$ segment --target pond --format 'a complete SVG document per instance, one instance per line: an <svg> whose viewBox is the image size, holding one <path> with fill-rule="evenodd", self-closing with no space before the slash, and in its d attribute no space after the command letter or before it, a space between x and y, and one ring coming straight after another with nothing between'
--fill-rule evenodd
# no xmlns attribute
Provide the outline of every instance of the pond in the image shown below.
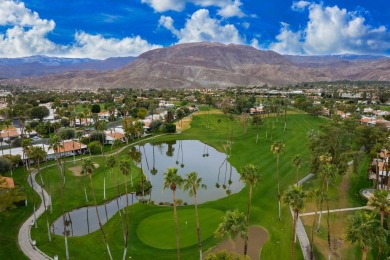
<svg viewBox="0 0 390 260"><path fill-rule="evenodd" d="M66 231L68 236L82 236L93 232L99 229L99 224L97 218L96 210L94 206L88 206L90 207L85 207L74 210L65 214ZM112 217L118 212L118 206L120 211L121 210L126 207L126 195L118 197L118 204L116 199L109 202L104 205L99 205L98 210L99 214L102 224L104 224ZM51 228L51 232L57 235L64 235L64 222L62 216L52 224ZM128 194L129 205L131 205L135 202L137 202L136 196L133 194Z"/></svg>
<svg viewBox="0 0 390 260"><path fill-rule="evenodd" d="M212 147L197 140L180 140L164 143L150 143L135 147L141 154L142 158L137 165L142 168L147 180L151 182L153 188L150 195L145 196L145 199L149 199L156 204L168 202L172 202L172 191L168 189L163 190L164 176L168 168L177 168L179 175L185 178L187 174L194 171L198 173L198 177L202 177L202 182L208 186L206 190L199 190L198 195L198 203L216 200L224 197L230 194L239 192L244 187L243 183L239 181L240 177L235 168L230 165L227 155L218 151ZM189 204L193 204L193 198L188 196L188 191L185 192L180 189L176 190L176 197Z"/></svg>
<svg viewBox="0 0 390 260"><path fill-rule="evenodd" d="M145 196L145 200L150 200L157 204L170 204L172 201L172 191L169 189L163 190L164 174L168 168L177 168L179 175L185 178L185 175L193 171L197 172L203 183L207 185L207 189L198 191L198 203L216 200L240 191L244 187L243 183L239 181L239 175L234 167L232 167L228 161L228 155L220 152L204 143L194 140L180 140L161 143L149 143L144 145L136 146L129 154L138 162L138 166L142 168L147 180L151 182L152 188ZM76 209L70 212L66 213L66 230L68 236L83 236L99 229L95 207L92 206ZM103 205L98 206L99 215L103 224L107 222L110 218L118 212L118 207L115 199ZM64 235L63 221L62 216L55 221L51 227L51 231L58 235ZM176 198L182 200L182 203L193 204L193 198L189 197L188 193L178 189L176 192ZM119 209L123 209L126 205L126 196L124 195L118 199L119 205ZM136 203L137 199L135 195L129 193L129 204Z"/></svg>

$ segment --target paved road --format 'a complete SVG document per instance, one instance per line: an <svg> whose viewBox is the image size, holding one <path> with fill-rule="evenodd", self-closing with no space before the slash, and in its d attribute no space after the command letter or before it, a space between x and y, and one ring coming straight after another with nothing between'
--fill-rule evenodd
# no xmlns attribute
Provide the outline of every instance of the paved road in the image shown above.
<svg viewBox="0 0 390 260"><path fill-rule="evenodd" d="M345 208L329 210L329 214L330 213L337 212L352 211L366 209L371 210L374 208L367 206L363 206L361 207L349 208ZM306 213L300 214L300 216L305 216L314 215L317 213L313 212L310 212ZM327 210L322 210L324 211L321 211L322 214L327 214L328 212ZM317 212L318 215L320 212Z"/></svg>
<svg viewBox="0 0 390 260"><path fill-rule="evenodd" d="M41 252L35 245L34 247L30 232L32 228L36 228L30 225L34 222L34 214L28 218L23 224L19 231L18 236L18 242L20 247L23 252L29 259L33 260L50 259L54 259ZM36 183L35 178L37 171L35 170L32 174L32 178L28 177L28 182L39 195L42 201L45 199L46 205L48 208L51 203L50 197L45 190L43 190L44 198L42 196L42 191L40 186ZM44 203L42 202L36 211L36 218L39 218L45 211L44 207Z"/></svg>
<svg viewBox="0 0 390 260"><path fill-rule="evenodd" d="M304 227L300 217L299 215L298 218L296 225L296 236L297 236L300 243L301 249L305 260L309 260L310 258L310 242ZM290 209L291 213L294 219L294 213L291 207Z"/></svg>
<svg viewBox="0 0 390 260"><path fill-rule="evenodd" d="M310 258L310 242L300 217L299 215L298 218L296 226L296 236L297 236L300 243L301 249L305 260L309 260ZM299 186L300 185L314 176L314 174L309 174L297 182ZM290 206L290 210L293 218L294 218L294 213L291 207Z"/></svg>

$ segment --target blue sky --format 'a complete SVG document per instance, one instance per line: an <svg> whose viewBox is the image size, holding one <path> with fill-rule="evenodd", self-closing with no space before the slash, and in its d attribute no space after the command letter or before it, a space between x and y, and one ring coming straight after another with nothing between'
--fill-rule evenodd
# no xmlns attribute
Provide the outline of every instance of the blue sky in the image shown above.
<svg viewBox="0 0 390 260"><path fill-rule="evenodd" d="M271 1L253 0L100 0L70 0L66 1L40 0L15 1L11 0L0 0L0 57L17 57L41 54L50 56L104 58L120 56L136 56L148 50L188 42L209 41L250 45L261 50L273 50L283 54L312 55L321 55L351 53L356 54L373 54L390 55L390 4L388 0L339 0L303 1L275 0Z"/></svg>

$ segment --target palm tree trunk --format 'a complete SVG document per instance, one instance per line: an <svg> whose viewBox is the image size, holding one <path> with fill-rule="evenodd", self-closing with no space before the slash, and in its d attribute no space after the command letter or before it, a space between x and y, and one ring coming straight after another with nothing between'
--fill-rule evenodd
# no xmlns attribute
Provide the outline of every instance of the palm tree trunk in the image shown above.
<svg viewBox="0 0 390 260"><path fill-rule="evenodd" d="M124 182L125 188L126 204L126 208L125 212L126 216L125 231L124 229L125 238L124 249L123 260L127 259L126 258L128 243L128 233L129 225L128 227L129 218L128 207L129 205L128 196L127 181L126 174L124 174L124 178L125 184Z"/></svg>
<svg viewBox="0 0 390 260"><path fill-rule="evenodd" d="M46 212L46 225L47 223L48 237L50 243L51 241L50 227L49 224L48 213L46 204L45 195L44 197L43 183L42 176L40 172L40 168L39 159L38 160L38 172L42 181L41 189L42 199L43 197L44 208Z"/></svg>
<svg viewBox="0 0 390 260"><path fill-rule="evenodd" d="M92 191L95 207L96 212L100 229L101 230L104 242L107 248L107 251L111 260L113 259L111 254L109 246L106 235L103 228L98 210L96 198L93 182L92 177L92 173L89 173L89 176L91 184Z"/></svg>
<svg viewBox="0 0 390 260"><path fill-rule="evenodd" d="M384 223L384 212L382 209L380 212L380 218L381 228L385 228L383 227Z"/></svg>
<svg viewBox="0 0 390 260"><path fill-rule="evenodd" d="M329 207L329 201L327 198L327 227L328 231L327 234L328 250L328 259L330 260L331 256L331 246L330 229L330 225L329 220L330 216Z"/></svg>
<svg viewBox="0 0 390 260"><path fill-rule="evenodd" d="M104 197L103 195L105 201L106 199L106 174L104 171L104 182L103 187L104 185L103 189L104 187Z"/></svg>
<svg viewBox="0 0 390 260"><path fill-rule="evenodd" d="M382 245L379 245L377 259L378 260L382 259L381 258L382 253L383 249L382 250Z"/></svg>
<svg viewBox="0 0 390 260"><path fill-rule="evenodd" d="M176 228L176 236L177 254L178 260L180 260L180 251L179 234L179 229L177 216L176 205L176 194L175 190L172 190L173 194L173 198L174 216L174 220Z"/></svg>
<svg viewBox="0 0 390 260"><path fill-rule="evenodd" d="M197 202L197 198L196 189L194 189L194 202L195 210L196 220L197 228L198 244L200 259L200 260L204 259L202 257L202 247L201 238L200 227L198 213Z"/></svg>
<svg viewBox="0 0 390 260"><path fill-rule="evenodd" d="M69 258L68 242L67 239L68 235L67 234L66 227L65 223L66 223L65 211L64 202L64 195L65 183L61 184L60 193L61 191L60 197L61 195L61 202L62 212L63 222L64 230L63 228L64 236L65 247L66 255L66 259L68 260Z"/></svg>
<svg viewBox="0 0 390 260"><path fill-rule="evenodd" d="M278 169L279 155L277 155L276 167L277 183L278 202L278 218L280 223L281 219L281 206L280 197L281 199L280 192L280 185Z"/></svg>
<svg viewBox="0 0 390 260"><path fill-rule="evenodd" d="M315 211L315 215L314 215L312 227L311 234L310 251L310 259L313 260L314 258L314 232L316 220L317 214L317 208Z"/></svg>
<svg viewBox="0 0 390 260"><path fill-rule="evenodd" d="M293 229L292 235L292 239L291 254L291 259L293 260L295 257L295 239L296 225L298 217L298 211L294 211Z"/></svg>
<svg viewBox="0 0 390 260"><path fill-rule="evenodd" d="M116 200L117 208L121 221L123 234L124 236L124 241L126 240L124 224L124 222L122 214L120 210L119 204L118 191L118 187L115 183L113 175L113 167L111 167L111 177L112 183L114 187L115 196Z"/></svg>
<svg viewBox="0 0 390 260"><path fill-rule="evenodd" d="M365 248L363 248L362 256L362 260L366 260L367 256L367 251L369 251Z"/></svg>
<svg viewBox="0 0 390 260"><path fill-rule="evenodd" d="M319 232L320 228L322 213L322 201L320 204L320 210L318 222L317 228L317 232Z"/></svg>
<svg viewBox="0 0 390 260"><path fill-rule="evenodd" d="M376 189L380 188L379 187L379 172L378 159L379 161L378 157L378 153L377 152L376 165Z"/></svg>
<svg viewBox="0 0 390 260"><path fill-rule="evenodd" d="M248 233L246 237L245 236L244 251L244 256L248 255L247 254L248 245L249 229L249 224L250 210L251 206L252 192L253 186L254 185L250 184L249 197L248 206L246 222L246 226L248 227Z"/></svg>
<svg viewBox="0 0 390 260"><path fill-rule="evenodd" d="M86 191L86 187L84 187L84 190L86 202L88 202L88 196Z"/></svg>

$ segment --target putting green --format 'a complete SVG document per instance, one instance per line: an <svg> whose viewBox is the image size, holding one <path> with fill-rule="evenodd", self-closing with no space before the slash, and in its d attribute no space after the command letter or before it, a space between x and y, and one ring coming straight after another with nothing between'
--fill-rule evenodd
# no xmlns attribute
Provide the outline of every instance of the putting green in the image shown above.
<svg viewBox="0 0 390 260"><path fill-rule="evenodd" d="M176 235L173 214L173 207L171 211L152 215L141 221L137 229L137 235L142 242L150 246L161 249L176 249ZM188 247L197 244L197 237L195 213L195 209L185 209L183 210L178 210L179 235L181 248ZM199 219L201 231L201 238L203 240L213 235L219 224L224 213L219 210L211 209L205 208L207 209L199 209Z"/></svg>

